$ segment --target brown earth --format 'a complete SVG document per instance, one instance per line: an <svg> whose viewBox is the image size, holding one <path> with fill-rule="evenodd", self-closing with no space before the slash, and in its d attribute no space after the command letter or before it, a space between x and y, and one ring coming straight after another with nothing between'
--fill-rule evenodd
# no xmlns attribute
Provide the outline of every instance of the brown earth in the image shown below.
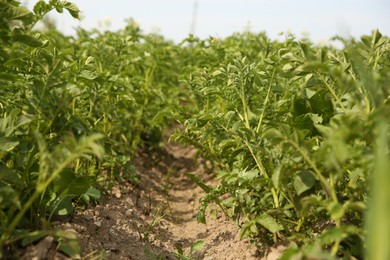
<svg viewBox="0 0 390 260"><path fill-rule="evenodd" d="M140 185L134 185L127 183L123 183L114 188L99 205L75 213L68 222L58 222L53 225L76 233L82 249L82 259L178 259L178 252L177 246L183 249L185 255L193 259L276 259L280 254L277 249L273 249L268 252L258 252L248 241L239 239L239 229L232 221L227 219L218 207L210 205L207 212L207 224L199 224L196 220L200 199L204 192L187 177L184 173L194 173L209 185L216 185L211 174L207 174L204 164L194 159L196 152L193 148L184 148L177 144L166 143L163 148L153 151L140 153L133 163L140 178ZM30 247L25 255L24 259L66 259L65 256L53 250L53 243L49 236L34 246ZM203 249L190 255L190 246L202 239L205 243Z"/></svg>

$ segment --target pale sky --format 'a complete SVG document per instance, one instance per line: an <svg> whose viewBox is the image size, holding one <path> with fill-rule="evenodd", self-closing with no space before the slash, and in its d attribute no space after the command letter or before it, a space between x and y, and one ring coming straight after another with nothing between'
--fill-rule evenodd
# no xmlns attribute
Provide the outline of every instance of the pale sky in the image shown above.
<svg viewBox="0 0 390 260"><path fill-rule="evenodd" d="M378 29L385 35L390 36L390 0L254 0L127 0L73 0L78 6L82 12L82 18L81 22L73 19L68 13L60 14L52 12L51 17L56 20L57 27L66 34L74 34L74 27L81 26L87 29L101 27L103 21L110 21L110 25L103 28L117 30L124 27L126 18L134 18L140 25L143 32L151 32L157 30L168 39L172 39L179 42L190 34L194 7L194 3L197 2L197 13L195 35L205 39L209 36L224 37L236 32L241 32L248 28L254 32L265 31L269 37L276 38L279 33L288 31L299 37L306 33L315 42L325 40L335 35L359 37L364 34L369 34L374 29ZM31 8L37 0L26 1Z"/></svg>

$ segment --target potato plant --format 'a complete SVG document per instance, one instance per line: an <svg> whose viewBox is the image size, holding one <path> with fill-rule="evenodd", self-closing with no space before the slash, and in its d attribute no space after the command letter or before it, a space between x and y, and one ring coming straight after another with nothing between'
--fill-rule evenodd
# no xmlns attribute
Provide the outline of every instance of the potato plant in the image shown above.
<svg viewBox="0 0 390 260"><path fill-rule="evenodd" d="M0 195L0 240L1 254L12 254L14 246L25 245L51 233L58 241L60 250L73 257L79 257L80 250L72 234L50 230L50 221L59 216L69 216L75 208L97 201L108 186L115 185L117 179L122 178L134 183L138 181L136 173L130 161L135 153L141 149L151 149L159 146L162 136L162 128L170 124L163 112L172 110L180 100L178 89L179 48L155 34L145 35L132 21L122 30L116 33L79 30L77 38L65 37L54 28L48 27L45 32L34 31L33 26L52 10L62 13L64 9L77 19L79 12L78 8L70 2L53 0L47 2L39 1L30 12L17 1L0 1Z"/></svg>
<svg viewBox="0 0 390 260"><path fill-rule="evenodd" d="M378 149L388 159L388 141L384 139L382 146L375 145L380 131L387 131L389 106L389 39L375 30L371 36L363 36L360 41L343 40L344 48L340 50L328 47L317 47L307 40L296 40L289 35L284 42L273 42L264 35L235 35L222 41L197 42L192 48L199 54L208 50L213 53L207 56L220 56L220 65L213 63L194 70L185 80L192 94L195 107L187 117L178 118L185 126L185 130L176 134L173 138L197 147L202 155L214 164L220 184L215 187L208 187L195 176L190 177L207 192L202 199L198 219L201 223L206 223L206 208L212 201L224 208L224 212L241 226L241 237L248 237L260 246L262 242L275 243L281 241L290 245L283 259L289 259L294 255L302 257L316 257L320 254L329 257L363 258L367 233L364 223L366 210L370 209L369 196L372 191L367 184L381 172L389 168L376 169ZM377 194L389 194L383 187ZM389 178L382 176L381 180L388 183Z"/></svg>

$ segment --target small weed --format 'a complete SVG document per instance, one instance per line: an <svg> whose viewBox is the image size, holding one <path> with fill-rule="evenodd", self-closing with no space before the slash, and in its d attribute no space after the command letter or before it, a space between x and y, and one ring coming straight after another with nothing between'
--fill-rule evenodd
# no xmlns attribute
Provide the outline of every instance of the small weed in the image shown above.
<svg viewBox="0 0 390 260"><path fill-rule="evenodd" d="M203 249L205 245L205 242L202 240L200 240L191 245L189 252L189 255L186 255L183 248L180 245L176 244L177 253L174 253L174 254L178 260L192 260L191 256L195 253Z"/></svg>

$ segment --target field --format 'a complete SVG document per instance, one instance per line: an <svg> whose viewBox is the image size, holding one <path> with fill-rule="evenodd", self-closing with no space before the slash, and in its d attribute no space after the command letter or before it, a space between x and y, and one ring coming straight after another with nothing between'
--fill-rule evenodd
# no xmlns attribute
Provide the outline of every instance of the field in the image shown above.
<svg viewBox="0 0 390 260"><path fill-rule="evenodd" d="M298 39L286 33L284 42L272 40L264 33L237 33L223 39L216 38L200 39L191 35L178 45L157 34L145 34L133 20L117 32L78 29L77 37L65 37L43 17L52 10L78 18L78 7L67 1L39 1L32 11L22 7L18 1L4 0L0 5L0 258L9 259L38 256L37 251L44 251L42 258L105 259L208 259L228 258L259 259L280 248L279 259L389 259L390 221L390 173L389 138L390 98L390 40L377 30L358 39L333 38L344 47L318 46L307 39ZM43 32L32 29L39 20L46 25Z"/></svg>

